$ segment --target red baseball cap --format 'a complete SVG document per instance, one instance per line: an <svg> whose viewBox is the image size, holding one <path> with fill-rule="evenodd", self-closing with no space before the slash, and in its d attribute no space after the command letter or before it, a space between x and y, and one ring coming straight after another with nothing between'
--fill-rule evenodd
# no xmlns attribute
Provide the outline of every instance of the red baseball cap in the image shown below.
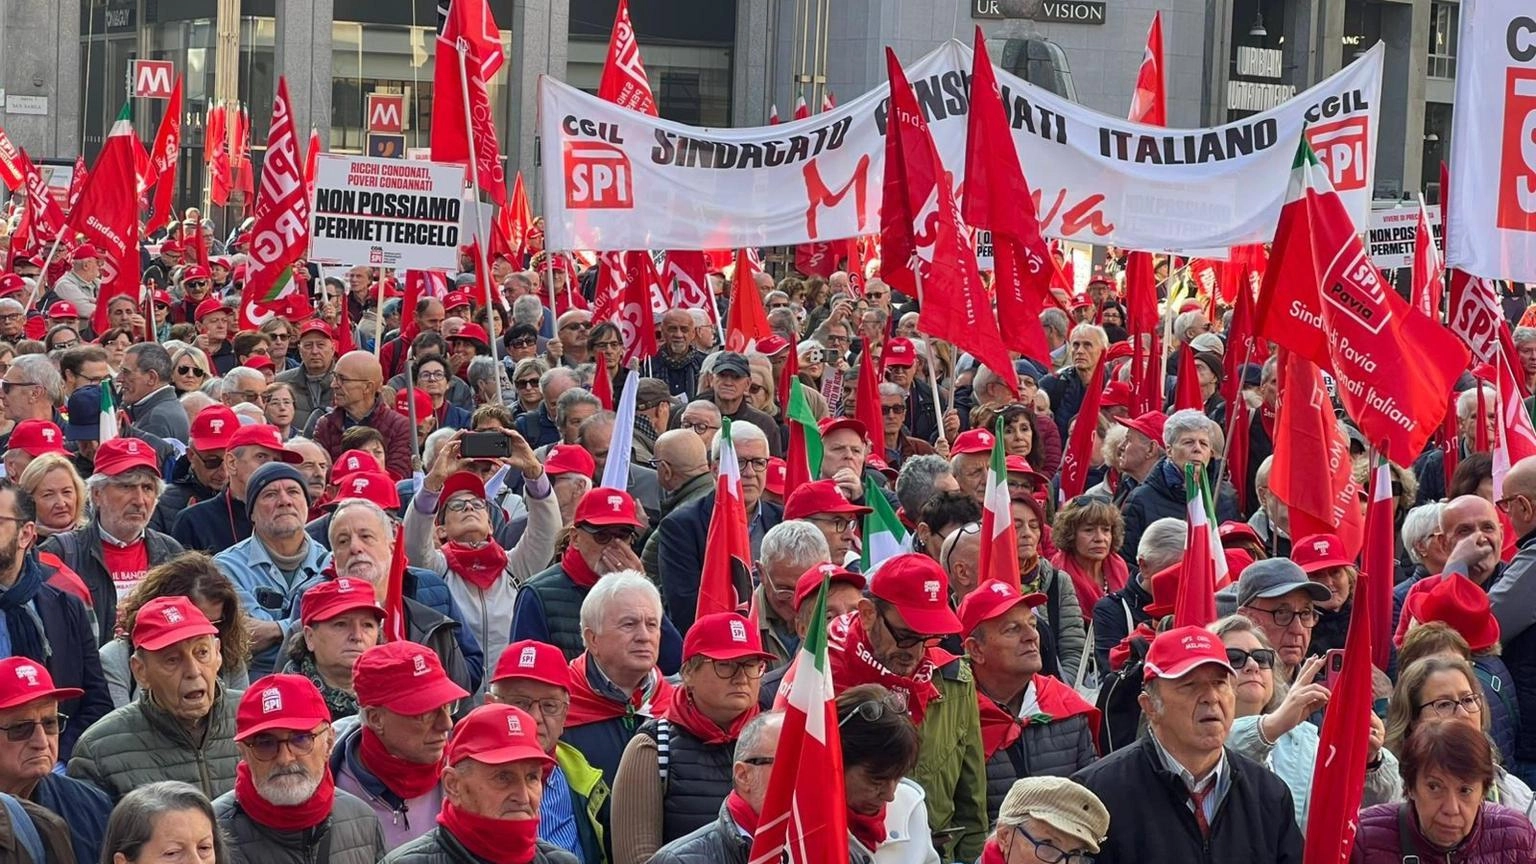
<svg viewBox="0 0 1536 864"><path fill-rule="evenodd" d="M99 259L101 256L98 250L90 243L82 243L73 250L70 255L70 262L76 262L88 259Z"/></svg>
<svg viewBox="0 0 1536 864"><path fill-rule="evenodd" d="M900 474L895 469L891 468L885 459L871 450L865 457L865 464L867 468L872 468L888 478L888 480L894 482Z"/></svg>
<svg viewBox="0 0 1536 864"><path fill-rule="evenodd" d="M198 264L193 264L186 267L181 274L181 280L183 282L201 279L211 279L211 272L209 268Z"/></svg>
<svg viewBox="0 0 1536 864"><path fill-rule="evenodd" d="M240 426L238 417L232 409L222 404L216 404L203 409L196 416L191 423L189 441L190 445L201 453L223 450L229 446L230 438Z"/></svg>
<svg viewBox="0 0 1536 864"><path fill-rule="evenodd" d="M409 416L410 407L407 401L407 394L413 394L415 402L415 412L418 420L433 413L430 395L424 390L417 388L407 388L397 392L395 398L395 408L400 414Z"/></svg>
<svg viewBox="0 0 1536 864"><path fill-rule="evenodd" d="M286 449L282 443L280 434L274 426L267 424L242 425L232 433L227 446L228 450L246 446L256 446L272 451L278 460L290 464L299 464L303 462L302 454Z"/></svg>
<svg viewBox="0 0 1536 864"><path fill-rule="evenodd" d="M864 423L852 417L828 417L820 420L818 424L818 432L824 437L835 431L846 429L856 432L861 439L867 438L867 430Z"/></svg>
<svg viewBox="0 0 1536 864"><path fill-rule="evenodd" d="M838 514L861 515L872 512L871 508L853 503L846 498L833 480L820 480L802 485L790 494L785 502L783 519L800 519L821 514Z"/></svg>
<svg viewBox="0 0 1536 864"><path fill-rule="evenodd" d="M1182 573L1182 562L1178 562L1152 575L1149 580L1152 600L1144 606L1143 611L1154 619L1158 619L1174 613L1178 589Z"/></svg>
<svg viewBox="0 0 1536 864"><path fill-rule="evenodd" d="M199 303L195 310L194 317L194 322L200 322L210 315L229 311L219 299L210 297Z"/></svg>
<svg viewBox="0 0 1536 864"><path fill-rule="evenodd" d="M862 591L867 587L867 581L863 575L831 563L823 563L811 567L797 579L794 598L794 607L798 611L802 604L816 595L825 579L829 579L833 583L842 583L852 585Z"/></svg>
<svg viewBox="0 0 1536 864"><path fill-rule="evenodd" d="M913 341L904 337L895 337L886 341L882 356L882 368L893 366L912 366L916 364L916 350Z"/></svg>
<svg viewBox="0 0 1536 864"><path fill-rule="evenodd" d="M26 290L27 286L24 278L14 273L5 273L0 275L0 297L9 296L21 293Z"/></svg>
<svg viewBox="0 0 1536 864"><path fill-rule="evenodd" d="M1318 533L1303 537L1293 542L1290 556L1292 561L1301 567L1309 576L1336 567L1353 567L1356 563L1348 557L1341 540L1337 535L1326 533Z"/></svg>
<svg viewBox="0 0 1536 864"><path fill-rule="evenodd" d="M1005 456L1005 474L1022 474L1027 476L1031 481L1036 489L1043 489L1048 487L1051 478L1030 466L1024 457L1010 454Z"/></svg>
<svg viewBox="0 0 1536 864"><path fill-rule="evenodd" d="M287 730L297 732L308 732L321 724L331 722L331 714L319 690L306 676L295 674L272 674L256 680L244 691L237 708L235 741L244 741L257 734L273 730Z"/></svg>
<svg viewBox="0 0 1536 864"><path fill-rule="evenodd" d="M306 626L319 622L330 620L351 611L366 610L374 612L381 620L387 612L378 603L374 586L370 583L345 577L339 577L319 582L304 591L301 600L301 623Z"/></svg>
<svg viewBox="0 0 1536 864"><path fill-rule="evenodd" d="M489 349L489 338L484 328L474 323L467 323L449 340L463 340L475 342L484 348Z"/></svg>
<svg viewBox="0 0 1536 864"><path fill-rule="evenodd" d="M22 450L34 458L47 453L68 453L63 444L64 436L61 428L49 420L29 419L16 424L8 440L8 449Z"/></svg>
<svg viewBox="0 0 1536 864"><path fill-rule="evenodd" d="M1129 341L1122 340L1112 343L1105 352L1103 359L1107 362L1120 359L1129 359L1134 357L1134 349Z"/></svg>
<svg viewBox="0 0 1536 864"><path fill-rule="evenodd" d="M1101 396L1100 408L1117 407L1127 407L1132 404L1133 394L1130 385L1123 381L1115 380L1106 385Z"/></svg>
<svg viewBox="0 0 1536 864"><path fill-rule="evenodd" d="M209 264L210 268L214 266L222 267L227 270L232 269L232 262L230 258L226 256L213 256L209 258Z"/></svg>
<svg viewBox="0 0 1536 864"><path fill-rule="evenodd" d="M486 498L485 486L477 474L467 471L459 471L447 478L440 493L439 501L445 503L454 496L466 492L479 499Z"/></svg>
<svg viewBox="0 0 1536 864"><path fill-rule="evenodd" d="M961 601L958 612L962 628L960 632L968 636L983 622L999 617L1016 606L1024 604L1031 608L1044 604L1048 598L1044 593L1022 594L1020 589L1007 582L996 579L989 579L984 581Z"/></svg>
<svg viewBox="0 0 1536 864"><path fill-rule="evenodd" d="M546 473L551 476L568 473L576 473L591 478L595 472L595 460L585 448L572 444L556 444L547 451L545 462Z"/></svg>
<svg viewBox="0 0 1536 864"><path fill-rule="evenodd" d="M982 428L972 428L961 433L956 438L950 449L952 455L990 453L994 447L995 437L992 432Z"/></svg>
<svg viewBox="0 0 1536 864"><path fill-rule="evenodd" d="M451 765L466 759L473 759L482 763L496 765L528 760L538 761L547 769L553 767L555 761L542 749L537 736L538 726L530 715L520 709L504 704L485 704L471 711L456 727L446 753L446 763Z"/></svg>
<svg viewBox="0 0 1536 864"><path fill-rule="evenodd" d="M95 473L116 477L134 469L145 468L159 474L159 465L153 450L147 443L131 437L120 437L101 442L98 448L94 462Z"/></svg>
<svg viewBox="0 0 1536 864"><path fill-rule="evenodd" d="M131 637L131 647L154 651L184 640L206 635L217 635L217 630L200 609L186 596L175 595L157 597L145 602L136 612Z"/></svg>
<svg viewBox="0 0 1536 864"><path fill-rule="evenodd" d="M513 679L529 679L569 690L570 677L569 667L562 651L554 645L533 640L522 640L509 644L501 653L491 678L491 682Z"/></svg>
<svg viewBox="0 0 1536 864"><path fill-rule="evenodd" d="M472 302L470 297L467 293L459 291L453 291L445 294L442 299L445 312L458 308L471 306Z"/></svg>
<svg viewBox="0 0 1536 864"><path fill-rule="evenodd" d="M178 252L183 249L183 245L174 238L166 238L160 245L160 252L173 251Z"/></svg>
<svg viewBox="0 0 1536 864"><path fill-rule="evenodd" d="M1179 679L1200 665L1215 664L1231 673L1232 669L1223 644L1217 636L1204 628L1197 626L1175 627L1156 636L1145 658L1144 682L1156 679Z"/></svg>
<svg viewBox="0 0 1536 864"><path fill-rule="evenodd" d="M1081 308L1091 308L1094 304L1091 298L1087 294L1080 293L1073 296L1070 308L1074 310Z"/></svg>
<svg viewBox="0 0 1536 864"><path fill-rule="evenodd" d="M381 472L385 469L371 453L357 449L344 451L331 467L330 480L333 484L339 483L342 478L361 472Z"/></svg>
<svg viewBox="0 0 1536 864"><path fill-rule="evenodd" d="M169 306L174 303L174 299L169 292L163 290L155 290L152 295L152 299L154 304L162 306Z"/></svg>
<svg viewBox="0 0 1536 864"><path fill-rule="evenodd" d="M709 614L696 619L688 630L683 643L683 657L685 661L693 656L703 656L713 660L725 661L753 657L772 659L772 655L764 651L759 633L744 616L734 612L722 612Z"/></svg>
<svg viewBox="0 0 1536 864"><path fill-rule="evenodd" d="M84 691L76 688L56 688L46 667L42 664L25 657L13 656L0 660L0 710L4 710L42 699L67 700L78 698L84 695Z"/></svg>
<svg viewBox="0 0 1536 864"><path fill-rule="evenodd" d="M1152 410L1133 418L1123 417L1114 418L1116 422L1128 428L1141 433L1160 446L1164 446L1163 429L1167 417L1162 411Z"/></svg>
<svg viewBox="0 0 1536 864"><path fill-rule="evenodd" d="M304 321L300 328L298 335L300 339L305 335L312 332L322 334L326 339L334 340L335 336L335 332L329 323L321 319L315 318Z"/></svg>
<svg viewBox="0 0 1536 864"><path fill-rule="evenodd" d="M49 305L46 312L46 317L51 319L60 318L79 318L80 315L77 308L72 302L60 300Z"/></svg>
<svg viewBox="0 0 1536 864"><path fill-rule="evenodd" d="M1402 630L1405 635L1411 623L1443 622L1464 638L1474 654L1484 653L1500 640L1500 627L1497 619L1491 612L1491 605L1488 594L1465 576L1458 573L1423 579L1414 585L1405 599ZM1395 641L1400 648L1402 639L1398 637Z"/></svg>
<svg viewBox="0 0 1536 864"><path fill-rule="evenodd" d="M770 457L768 461L767 473L764 485L765 490L782 497L784 494L787 482L787 463L784 459L777 457Z"/></svg>
<svg viewBox="0 0 1536 864"><path fill-rule="evenodd" d="M637 528L641 527L634 499L624 490L600 486L589 490L577 505L573 522L578 525L585 524L597 526L612 525L629 525Z"/></svg>
<svg viewBox="0 0 1536 864"><path fill-rule="evenodd" d="M259 370L274 369L275 365L269 356L260 354L253 354L242 365L248 368Z"/></svg>
<svg viewBox="0 0 1536 864"><path fill-rule="evenodd" d="M28 338L40 341L44 339L49 325L45 318L41 316L33 315L27 317L24 326L24 332Z"/></svg>
<svg viewBox="0 0 1536 864"><path fill-rule="evenodd" d="M1218 528L1219 538L1224 546L1230 541L1247 540L1262 546L1263 542L1255 530L1247 522L1233 521L1221 522Z"/></svg>
<svg viewBox="0 0 1536 864"><path fill-rule="evenodd" d="M437 654L431 649L412 641L393 641L370 647L357 660L354 666L354 686L359 706L381 707L394 713L411 716L423 714L468 697L470 694L448 677Z"/></svg>
<svg viewBox="0 0 1536 864"><path fill-rule="evenodd" d="M343 476L336 483L338 491L331 502L333 506L343 500L356 498L370 501L388 511L397 510L400 506L399 494L395 482L383 471L376 470L370 471L366 470Z"/></svg>
<svg viewBox="0 0 1536 864"><path fill-rule="evenodd" d="M946 573L936 561L924 554L906 553L889 558L873 575L868 589L871 595L895 606L909 628L922 635L947 635L961 632L961 623L949 606L949 585Z"/></svg>
<svg viewBox="0 0 1536 864"><path fill-rule="evenodd" d="M756 345L756 351L766 356L771 356L787 349L791 344L781 336L774 334L769 336L759 340Z"/></svg>

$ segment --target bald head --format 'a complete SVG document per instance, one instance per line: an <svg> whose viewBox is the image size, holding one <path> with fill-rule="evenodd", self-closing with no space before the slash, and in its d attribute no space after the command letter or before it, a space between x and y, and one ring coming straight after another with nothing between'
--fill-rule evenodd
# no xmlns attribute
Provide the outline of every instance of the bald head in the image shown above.
<svg viewBox="0 0 1536 864"><path fill-rule="evenodd" d="M337 361L333 378L334 402L355 419L360 419L372 410L383 383L382 368L379 361L370 351L350 351Z"/></svg>
<svg viewBox="0 0 1536 864"><path fill-rule="evenodd" d="M685 429L668 430L657 438L654 447L654 453L659 483L668 492L675 491L692 478L709 472L707 448L702 438L691 430Z"/></svg>
<svg viewBox="0 0 1536 864"><path fill-rule="evenodd" d="M1527 457L1514 464L1506 476L1503 485L1503 495L1512 526L1517 537L1523 537L1536 527L1536 457Z"/></svg>
<svg viewBox="0 0 1536 864"><path fill-rule="evenodd" d="M1494 504L1478 495L1464 495L1451 500L1442 511L1441 523L1446 542L1452 549L1451 560L1467 563L1469 578L1481 585L1489 578L1498 564L1503 541L1502 530ZM1476 548L1459 552L1457 544L1476 536Z"/></svg>

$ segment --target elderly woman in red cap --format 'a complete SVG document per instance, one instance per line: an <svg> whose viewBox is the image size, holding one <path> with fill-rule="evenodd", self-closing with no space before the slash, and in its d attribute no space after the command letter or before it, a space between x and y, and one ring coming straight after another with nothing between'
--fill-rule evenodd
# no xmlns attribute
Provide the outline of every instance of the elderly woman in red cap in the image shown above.
<svg viewBox="0 0 1536 864"><path fill-rule="evenodd" d="M1306 573L1309 580L1325 585L1333 592L1331 599L1317 602L1318 621L1312 629L1309 653L1320 656L1330 649L1343 649L1354 597L1353 593L1358 577L1358 571L1351 556L1345 550L1342 540L1335 534L1317 533L1296 539L1293 543L1290 558Z"/></svg>
<svg viewBox="0 0 1536 864"><path fill-rule="evenodd" d="M681 689L675 693L665 713L642 724L624 751L613 786L612 830L615 864L644 864L659 847L709 824L718 817L720 805L731 792L734 744L744 726L758 713L758 690L770 655L763 649L758 632L743 615L727 612L702 616L690 627L684 646Z"/></svg>

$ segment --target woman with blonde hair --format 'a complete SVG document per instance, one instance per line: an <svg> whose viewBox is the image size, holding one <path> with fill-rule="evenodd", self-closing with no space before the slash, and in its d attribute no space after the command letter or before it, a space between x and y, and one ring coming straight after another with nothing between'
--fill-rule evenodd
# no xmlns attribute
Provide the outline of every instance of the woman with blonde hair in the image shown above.
<svg viewBox="0 0 1536 864"><path fill-rule="evenodd" d="M186 345L171 353L172 364L171 383L178 397L187 393L199 390L210 377L210 367L207 355L202 349L190 345Z"/></svg>
<svg viewBox="0 0 1536 864"><path fill-rule="evenodd" d="M18 482L35 500L37 508L36 528L40 538L85 527L89 519L86 509L87 500L85 485L69 456L56 453L47 453L33 459L22 472Z"/></svg>

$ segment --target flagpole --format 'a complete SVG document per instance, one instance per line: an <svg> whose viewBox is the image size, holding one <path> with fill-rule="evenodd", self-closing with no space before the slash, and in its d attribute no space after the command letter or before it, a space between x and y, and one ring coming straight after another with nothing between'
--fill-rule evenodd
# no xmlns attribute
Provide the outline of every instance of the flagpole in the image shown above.
<svg viewBox="0 0 1536 864"><path fill-rule="evenodd" d="M544 251L545 257L545 273L546 285L549 297L549 308L552 322L556 321L558 317L556 313L557 303L553 280L553 269L552 260L553 252L547 247ZM555 338L558 338L558 333L554 333Z"/></svg>
<svg viewBox="0 0 1536 864"><path fill-rule="evenodd" d="M491 358L496 365L497 373L496 400L497 404L505 404L500 382L500 362L498 358L496 316L486 247L488 240L481 242L486 235L483 217L479 207L478 192L478 159L472 110L468 88L467 56L469 48L468 41L464 36L458 36L455 47L458 54L462 101L464 112L470 167L471 206L474 212L477 236L474 246L477 251L478 275L486 279L486 327Z"/></svg>
<svg viewBox="0 0 1536 864"><path fill-rule="evenodd" d="M382 344L384 292L384 274L381 269L377 283L378 288L375 311L376 320L375 325L375 344L372 352L377 359L380 355Z"/></svg>
<svg viewBox="0 0 1536 864"><path fill-rule="evenodd" d="M62 241L69 231L67 222L65 227L56 238L45 258L37 279L31 287L27 301L24 307L24 311L31 309L33 304L38 298L38 289L48 278L48 270Z"/></svg>
<svg viewBox="0 0 1536 864"><path fill-rule="evenodd" d="M943 411L937 381L937 368L934 362L931 345L931 341L936 337L931 334L926 334L927 338L923 339L925 359L928 369L928 376L933 402L939 438L948 444L948 440L944 430ZM912 270L916 291L921 305L923 293L922 279L920 267L914 266ZM951 382L955 378L952 371Z"/></svg>

